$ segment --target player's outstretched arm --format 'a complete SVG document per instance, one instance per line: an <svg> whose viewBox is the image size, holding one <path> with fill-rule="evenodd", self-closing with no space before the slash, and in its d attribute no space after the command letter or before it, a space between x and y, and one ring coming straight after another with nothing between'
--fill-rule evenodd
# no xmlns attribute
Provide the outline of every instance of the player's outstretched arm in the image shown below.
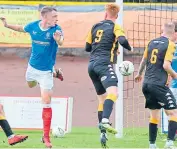
<svg viewBox="0 0 177 149"><path fill-rule="evenodd" d="M4 27L11 29L15 31L21 32L25 32L23 26L16 25L12 25L8 24L5 18L4 17L0 17L0 21L1 19L4 25Z"/></svg>
<svg viewBox="0 0 177 149"><path fill-rule="evenodd" d="M119 36L118 38L118 42L119 42L121 46L128 50L133 52L133 47L131 47L128 41L125 36Z"/></svg>
<svg viewBox="0 0 177 149"><path fill-rule="evenodd" d="M128 41L125 36L123 29L117 24L115 24L114 28L114 32L113 30L116 39L120 44L122 47L128 50L133 52L133 47L131 47Z"/></svg>

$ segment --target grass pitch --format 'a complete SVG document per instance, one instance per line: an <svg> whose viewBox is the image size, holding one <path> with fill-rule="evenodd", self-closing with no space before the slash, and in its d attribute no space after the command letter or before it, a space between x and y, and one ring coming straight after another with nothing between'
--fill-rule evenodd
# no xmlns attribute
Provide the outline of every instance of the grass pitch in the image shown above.
<svg viewBox="0 0 177 149"><path fill-rule="evenodd" d="M53 146L53 148L101 148L101 146L99 140L100 134L98 129L96 128L82 128L78 127L80 128L73 128L71 133L65 135L64 138L53 138L51 134L51 139ZM108 134L108 138L109 140L107 144L110 148L148 148L148 129L146 128L131 128L133 129L127 128L129 129L124 129L124 137L120 139L115 138L115 136L111 134ZM0 134L0 148L44 148L44 144L40 142L41 137L42 133L41 131L29 131L15 130L14 132L17 134L25 134L29 135L29 139L24 142L11 147L7 144L7 140L4 134L1 129ZM165 143L166 135L162 134L159 132L157 139L157 144L159 148L163 148Z"/></svg>

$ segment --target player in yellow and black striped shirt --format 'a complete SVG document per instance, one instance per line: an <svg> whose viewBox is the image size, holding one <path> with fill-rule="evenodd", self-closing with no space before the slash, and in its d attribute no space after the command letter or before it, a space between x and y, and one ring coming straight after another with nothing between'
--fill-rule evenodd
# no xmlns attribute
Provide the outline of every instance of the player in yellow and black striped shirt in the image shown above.
<svg viewBox="0 0 177 149"><path fill-rule="evenodd" d="M112 64L116 64L117 60L117 56L118 44L119 43L125 48L131 51L132 49L129 44L125 36L123 29L118 25L115 22L118 16L119 8L119 6L115 4L107 4L106 7L105 20L99 22L93 26L88 35L86 41L86 46L85 50L90 53L90 60L88 68L88 72L96 90L99 102L98 111L98 117L100 125L99 124L101 131L101 145L106 146L107 137L106 136L106 130L107 130L112 133L117 133L115 129L110 126L109 120L113 107L113 105L117 98L117 90L118 90L117 86L118 80L115 71Z"/></svg>
<svg viewBox="0 0 177 149"><path fill-rule="evenodd" d="M135 81L140 82L142 78L142 73L146 65L146 69L143 84L142 90L145 97L146 101L145 107L149 109L150 109L150 113L149 130L149 139L150 147L151 149L155 149L156 147L156 143L155 145L157 134L157 126L159 122L160 118L160 109L163 108L169 117L168 136L165 148L170 148L170 149L174 148L173 140L177 129L177 107L176 103L175 98L173 94L167 85L168 77L169 74L172 78L177 79L177 73L172 69L171 64L176 47L174 42L172 41L175 41L177 36L175 32L175 25L172 23L166 23L163 28L163 33L161 37L151 40L145 50L144 53L137 76L135 77Z"/></svg>

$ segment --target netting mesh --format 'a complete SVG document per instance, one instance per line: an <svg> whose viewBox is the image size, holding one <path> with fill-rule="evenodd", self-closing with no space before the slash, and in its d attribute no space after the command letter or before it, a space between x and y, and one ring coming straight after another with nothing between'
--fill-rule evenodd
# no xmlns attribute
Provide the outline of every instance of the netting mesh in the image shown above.
<svg viewBox="0 0 177 149"><path fill-rule="evenodd" d="M174 3L167 4L163 3L153 4L155 3L149 3L151 4L146 4L140 7L141 10L138 10L138 14L136 18L134 18L132 28L127 31L128 38L131 43L133 46L136 52L136 54L131 56L124 55L124 60L129 60L133 62L135 66L135 71L133 75L129 77L125 77L124 80L124 127L134 127L132 128L146 127L148 126L149 116L148 109L147 111L144 107L145 100L143 95L142 92L141 84L134 83L133 79L137 73L140 62L147 42L154 38L159 37L161 33L161 25L165 22L172 21L170 20L175 20L177 17L176 7L177 5Z"/></svg>

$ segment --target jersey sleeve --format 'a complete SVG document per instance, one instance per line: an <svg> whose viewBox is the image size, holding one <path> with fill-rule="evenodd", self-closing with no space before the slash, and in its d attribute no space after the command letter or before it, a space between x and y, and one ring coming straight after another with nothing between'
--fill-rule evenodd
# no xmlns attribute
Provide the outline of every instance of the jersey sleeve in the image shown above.
<svg viewBox="0 0 177 149"><path fill-rule="evenodd" d="M149 45L151 41L149 41L145 48L143 55L143 58L147 58L148 56L148 51Z"/></svg>
<svg viewBox="0 0 177 149"><path fill-rule="evenodd" d="M166 52L165 59L167 61L173 62L172 61L174 54L176 48L175 43L174 43L170 41L169 42L168 47Z"/></svg>
<svg viewBox="0 0 177 149"><path fill-rule="evenodd" d="M32 30L34 22L30 22L32 23L29 23L23 27L24 31L28 33L30 33Z"/></svg>
<svg viewBox="0 0 177 149"><path fill-rule="evenodd" d="M86 38L86 42L90 44L92 44L92 35L91 30L90 30Z"/></svg>
<svg viewBox="0 0 177 149"><path fill-rule="evenodd" d="M118 38L120 36L125 36L124 30L119 26L121 25L115 24L114 29L114 33L116 38Z"/></svg>
<svg viewBox="0 0 177 149"><path fill-rule="evenodd" d="M148 56L148 47L147 45L144 51L143 58L147 58Z"/></svg>

